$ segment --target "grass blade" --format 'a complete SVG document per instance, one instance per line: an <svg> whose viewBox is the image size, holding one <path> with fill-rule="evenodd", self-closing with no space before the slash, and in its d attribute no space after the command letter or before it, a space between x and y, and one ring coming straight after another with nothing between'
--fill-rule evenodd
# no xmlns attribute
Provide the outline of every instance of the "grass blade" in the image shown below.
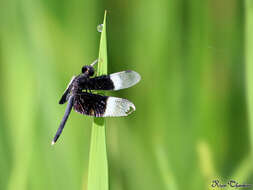
<svg viewBox="0 0 253 190"><path fill-rule="evenodd" d="M248 0L246 0L246 41L245 39L246 47L246 75L247 91L248 111L249 114L248 114L250 126L250 130L251 148L251 154L253 151L253 84L253 63L252 65L253 60L253 56L252 52L253 48L253 39L252 35L253 27L253 2Z"/></svg>
<svg viewBox="0 0 253 190"><path fill-rule="evenodd" d="M90 150L89 164L88 179L88 190L108 190L108 170L107 155L106 148L105 125L105 119L103 118L94 118L92 129L91 141ZM105 12L102 32L101 35L99 53L98 64L97 75L107 74L107 57L106 34L106 12Z"/></svg>

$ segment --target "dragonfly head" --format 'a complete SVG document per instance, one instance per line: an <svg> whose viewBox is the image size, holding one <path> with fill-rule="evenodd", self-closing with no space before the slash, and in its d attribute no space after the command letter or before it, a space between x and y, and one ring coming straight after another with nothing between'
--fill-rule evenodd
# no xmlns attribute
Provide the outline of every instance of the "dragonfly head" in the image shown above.
<svg viewBox="0 0 253 190"><path fill-rule="evenodd" d="M86 66L88 65L82 67L82 73L88 75L90 77L94 75L94 68L91 66Z"/></svg>

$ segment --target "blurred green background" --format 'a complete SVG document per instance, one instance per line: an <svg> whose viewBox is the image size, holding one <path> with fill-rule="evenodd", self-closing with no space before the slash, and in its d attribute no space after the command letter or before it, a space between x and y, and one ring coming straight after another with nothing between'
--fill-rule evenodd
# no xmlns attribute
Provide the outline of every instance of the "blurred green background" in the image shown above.
<svg viewBox="0 0 253 190"><path fill-rule="evenodd" d="M143 78L140 83L131 88L108 94L126 98L134 102L137 109L130 117L107 119L107 144L110 186L110 190L176 190L187 189L196 190L211 189L212 180L217 179L225 183L231 179L244 183L253 183L253 161L251 157L253 136L249 120L253 118L248 113L251 108L246 97L252 97L246 87L253 85L253 80L247 84L245 75L247 71L245 53L253 49L247 50L247 36L245 29L247 11L250 11L241 0L196 0L192 1L180 0L161 0L157 1L135 0L122 1L74 0L70 1L42 0L33 1L29 0L0 0L0 79L1 83L0 108L0 190L45 190L62 189L85 190L87 185L87 174L92 118L72 112L62 136L54 147L49 146L66 108L57 103L72 76L79 74L83 65L89 64L97 58L100 35L96 28L98 24L102 23L104 10L108 9L107 22L107 36L109 73L130 69L139 72Z"/></svg>

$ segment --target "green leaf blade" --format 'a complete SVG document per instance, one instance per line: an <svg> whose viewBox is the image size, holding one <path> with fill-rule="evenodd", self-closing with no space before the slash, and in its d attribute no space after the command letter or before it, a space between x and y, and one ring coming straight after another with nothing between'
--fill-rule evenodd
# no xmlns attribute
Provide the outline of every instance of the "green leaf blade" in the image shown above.
<svg viewBox="0 0 253 190"><path fill-rule="evenodd" d="M94 118L94 120L92 126L91 142L90 149L89 165L88 178L88 190L108 190L109 185L108 182L108 167L106 147L105 123L105 118ZM106 32L106 12L105 12L103 24L103 27L101 35L99 53L98 64L97 75L100 75L107 74L107 55Z"/></svg>

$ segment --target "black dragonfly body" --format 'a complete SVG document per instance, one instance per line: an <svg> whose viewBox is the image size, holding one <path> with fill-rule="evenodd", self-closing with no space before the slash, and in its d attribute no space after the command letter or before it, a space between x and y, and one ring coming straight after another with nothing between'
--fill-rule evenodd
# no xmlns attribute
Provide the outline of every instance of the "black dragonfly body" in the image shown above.
<svg viewBox="0 0 253 190"><path fill-rule="evenodd" d="M82 72L80 75L72 77L72 78L67 88L61 98L58 104L68 103L64 116L62 120L55 136L52 142L52 146L56 142L60 135L62 131L70 113L73 107L76 112L86 115L90 116L99 117L113 117L126 116L135 111L135 107L133 103L125 99L114 97L101 95L92 93L92 90L118 90L131 87L140 81L141 77L137 72L133 71L124 71L108 75L104 75L91 78L94 74L94 65L98 62L96 61L88 66L82 66Z"/></svg>

